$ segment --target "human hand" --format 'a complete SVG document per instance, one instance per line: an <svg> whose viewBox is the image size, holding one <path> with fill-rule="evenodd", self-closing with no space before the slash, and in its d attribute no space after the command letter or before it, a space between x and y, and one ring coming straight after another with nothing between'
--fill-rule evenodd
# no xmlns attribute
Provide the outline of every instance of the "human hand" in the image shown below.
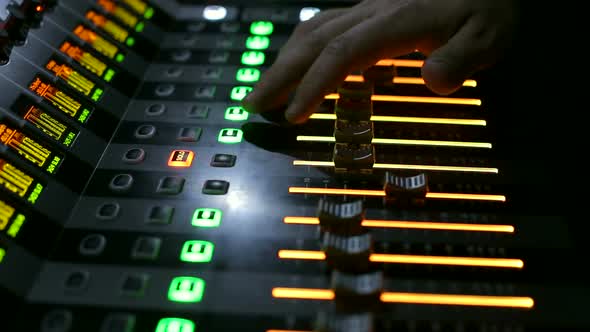
<svg viewBox="0 0 590 332"><path fill-rule="evenodd" d="M428 57L421 71L427 87L438 94L447 95L457 90L467 78L476 72L495 63L504 54L511 44L517 17L517 0L366 0L350 8L327 10L300 24L287 42L281 49L275 62L265 73L254 89L243 101L243 105L249 112L258 113L268 111L286 103L291 93L295 90L295 96L285 113L286 120L293 123L304 123L323 101L325 95L335 90L350 72L367 68L384 58L393 58L418 50Z"/></svg>

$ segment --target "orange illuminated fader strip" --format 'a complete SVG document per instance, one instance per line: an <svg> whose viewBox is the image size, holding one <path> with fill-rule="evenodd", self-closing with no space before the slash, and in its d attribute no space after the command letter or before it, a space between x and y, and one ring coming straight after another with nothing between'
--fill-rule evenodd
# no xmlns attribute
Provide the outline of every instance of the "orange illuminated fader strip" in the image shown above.
<svg viewBox="0 0 590 332"><path fill-rule="evenodd" d="M393 102L403 102L426 103L443 104L466 105L481 106L481 99L465 98L434 97L416 96L385 95L372 95L372 101ZM330 100L338 99L339 95L336 93L325 95L325 99Z"/></svg>
<svg viewBox="0 0 590 332"><path fill-rule="evenodd" d="M388 220L372 220L366 219L362 221L362 226L366 227L385 228L419 229L436 230L459 231L495 232L514 233L514 227L510 225L477 224L459 223L436 222L416 221ZM283 219L285 224L319 225L319 219L316 217L302 217L288 216Z"/></svg>
<svg viewBox="0 0 590 332"><path fill-rule="evenodd" d="M383 190L374 190L352 189L328 188L298 187L289 187L289 193L298 194L308 194L331 195L340 195L363 196L385 197L386 195ZM469 200L494 201L504 202L507 198L503 195L475 194L453 193L444 193L428 192L426 194L426 198L433 199L446 199Z"/></svg>
<svg viewBox="0 0 590 332"><path fill-rule="evenodd" d="M529 297L503 296L470 295L450 294L416 293L396 292L385 292L380 295L381 302L390 303L423 304L444 305L471 306L516 308L529 309L534 306L534 300ZM272 296L275 298L294 299L317 300L335 300L335 294L333 290L325 289L288 288L277 287L272 289Z"/></svg>
<svg viewBox="0 0 590 332"><path fill-rule="evenodd" d="M394 77L392 82L395 84L411 84L424 85L425 83L424 79L419 77ZM363 76L359 75L350 75L346 77L345 81L354 82L363 82L364 80ZM476 87L478 83L474 80L471 79L464 81L463 86L466 87Z"/></svg>
<svg viewBox="0 0 590 332"><path fill-rule="evenodd" d="M410 255L394 254L382 254L374 253L370 255L369 261L376 263L405 264L436 265L457 266L487 267L500 268L508 268L523 269L524 263L521 259L498 258L465 257L449 256ZM278 255L280 259L320 260L326 260L326 254L322 251L300 250L279 250Z"/></svg>

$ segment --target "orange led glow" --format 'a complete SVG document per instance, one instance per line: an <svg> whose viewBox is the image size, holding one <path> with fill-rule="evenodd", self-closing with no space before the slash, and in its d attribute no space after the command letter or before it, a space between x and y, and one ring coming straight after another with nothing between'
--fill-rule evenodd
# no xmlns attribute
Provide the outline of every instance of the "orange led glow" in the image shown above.
<svg viewBox="0 0 590 332"><path fill-rule="evenodd" d="M381 301L391 303L425 304L446 305L474 306L495 307L525 308L528 309L534 307L534 300L529 297L499 296L460 295L450 294L403 293L397 292L385 292L381 294Z"/></svg>
<svg viewBox="0 0 590 332"><path fill-rule="evenodd" d="M383 190L344 189L338 188L324 188L302 187L289 187L289 193L298 194L308 194L331 195L340 195L363 196L373 196L382 197L387 196ZM452 193L440 193L428 192L426 194L426 198L435 199L446 199L469 200L499 201L504 202L507 198L503 195L474 194Z"/></svg>
<svg viewBox="0 0 590 332"><path fill-rule="evenodd" d="M523 261L519 259L497 258L464 257L446 256L410 255L388 254L380 254L374 253L370 255L369 261L377 263L404 264L437 265L460 266L484 267L507 268L522 269L524 265ZM282 259L317 260L325 260L326 256L324 252L320 251L298 250L279 250L278 257Z"/></svg>
<svg viewBox="0 0 590 332"><path fill-rule="evenodd" d="M407 145L436 146L458 147L469 148L492 148L492 144L485 142L474 142L452 141L430 140L399 139L377 138L373 138L371 142L373 144ZM296 141L313 142L323 142L332 143L336 142L336 138L333 136L313 136L301 135L296 137Z"/></svg>
<svg viewBox="0 0 590 332"><path fill-rule="evenodd" d="M389 303L423 304L442 305L474 306L520 308L529 309L534 306L534 300L529 297L503 296L470 295L452 294L413 293L402 292L383 292L380 298L382 302ZM276 298L316 300L332 300L336 297L334 291L327 289L289 288L277 287L272 289L272 296Z"/></svg>
<svg viewBox="0 0 590 332"><path fill-rule="evenodd" d="M498 168L471 167L463 166L454 166L432 165L422 165L400 164L389 164L375 163L372 168L379 169L392 169L415 170L440 171L468 172L483 173L491 173L498 174ZM333 167L336 165L331 161L316 161L294 160L293 163L294 166L302 166L325 167Z"/></svg>
<svg viewBox="0 0 590 332"><path fill-rule="evenodd" d="M418 60L398 59L383 59L379 61L378 61L376 65L381 66L389 66L393 65L397 67L406 67L421 68L423 65L424 61L422 60Z"/></svg>
<svg viewBox="0 0 590 332"><path fill-rule="evenodd" d="M403 102L424 103L445 104L466 105L481 106L481 99L465 98L435 97L413 96L385 95L372 95L372 101L395 102ZM330 100L334 100L339 98L339 95L336 93L325 95L325 99Z"/></svg>
<svg viewBox="0 0 590 332"><path fill-rule="evenodd" d="M394 77L392 82L395 84L413 84L424 85L425 83L423 78L417 77ZM345 81L363 82L364 80L363 76L359 75L350 75L346 77ZM463 86L468 87L476 87L478 83L474 80L471 79L464 81Z"/></svg>
<svg viewBox="0 0 590 332"><path fill-rule="evenodd" d="M168 166L172 167L185 168L186 168L190 167L194 158L195 153L189 150L175 150L171 152L168 162Z"/></svg>
<svg viewBox="0 0 590 332"><path fill-rule="evenodd" d="M40 12L42 12L44 10L43 6L39 5L38 4L35 8L35 11Z"/></svg>
<svg viewBox="0 0 590 332"><path fill-rule="evenodd" d="M514 233L515 229L514 226L508 225L480 224L453 223L441 222L412 221L392 220L372 220L366 219L362 221L362 226L366 227L383 228L419 229L432 230L461 231L491 232ZM284 224L317 225L319 225L319 219L316 217L304 217L288 216L283 219Z"/></svg>
<svg viewBox="0 0 590 332"><path fill-rule="evenodd" d="M487 124L486 120L480 119L464 119L442 118L411 117L399 116L385 116L373 115L369 120L376 122L391 122L414 123L442 124L459 125L465 125L486 126ZM310 119L321 120L336 120L337 118L336 114L322 113L315 113L310 116Z"/></svg>

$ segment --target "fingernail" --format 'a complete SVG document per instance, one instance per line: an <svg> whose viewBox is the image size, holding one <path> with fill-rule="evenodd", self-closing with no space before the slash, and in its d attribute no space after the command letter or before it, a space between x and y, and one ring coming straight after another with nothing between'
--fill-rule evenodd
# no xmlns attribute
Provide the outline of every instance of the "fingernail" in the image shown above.
<svg viewBox="0 0 590 332"><path fill-rule="evenodd" d="M297 124L298 122L298 115L297 106L293 104L292 105L288 107L288 108L285 112L285 119L289 122L293 124Z"/></svg>

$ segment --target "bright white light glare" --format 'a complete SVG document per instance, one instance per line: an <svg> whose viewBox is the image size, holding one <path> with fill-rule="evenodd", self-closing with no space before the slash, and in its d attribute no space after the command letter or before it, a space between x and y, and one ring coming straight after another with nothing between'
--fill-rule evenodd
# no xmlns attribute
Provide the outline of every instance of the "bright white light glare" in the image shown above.
<svg viewBox="0 0 590 332"><path fill-rule="evenodd" d="M320 12L320 9L315 7L305 7L303 8L302 8L299 14L299 17L300 21L306 21L310 19L318 13Z"/></svg>
<svg viewBox="0 0 590 332"><path fill-rule="evenodd" d="M209 5L211 6L206 6L203 11L203 17L207 20L211 21L215 21L224 19L227 15L227 10L225 7L216 5Z"/></svg>

